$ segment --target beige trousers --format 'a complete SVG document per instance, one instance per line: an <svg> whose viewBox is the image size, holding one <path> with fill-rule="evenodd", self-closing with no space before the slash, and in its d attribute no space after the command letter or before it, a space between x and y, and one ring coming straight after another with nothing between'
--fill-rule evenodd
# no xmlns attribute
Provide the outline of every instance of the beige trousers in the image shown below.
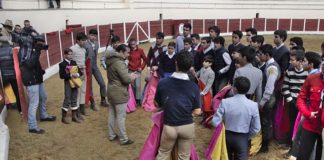
<svg viewBox="0 0 324 160"><path fill-rule="evenodd" d="M164 125L162 133L160 145L156 159L159 160L166 160L170 159L170 154L172 151L177 141L178 147L178 159L181 160L189 160L190 158L190 153L191 145L192 145L195 134L194 133L194 123L186 125L178 126L172 126Z"/></svg>
<svg viewBox="0 0 324 160"><path fill-rule="evenodd" d="M85 104L86 87L86 72L84 71L82 76L79 78L82 80L82 84L80 88L78 90L77 104L78 108L80 104Z"/></svg>

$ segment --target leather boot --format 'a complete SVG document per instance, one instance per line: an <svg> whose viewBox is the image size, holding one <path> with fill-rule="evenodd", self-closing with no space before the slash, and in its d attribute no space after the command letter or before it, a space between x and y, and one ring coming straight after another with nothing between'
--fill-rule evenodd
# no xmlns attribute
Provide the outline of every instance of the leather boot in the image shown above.
<svg viewBox="0 0 324 160"><path fill-rule="evenodd" d="M62 123L66 124L70 124L70 123L67 119L67 110L66 112L63 108L62 111L62 121L61 119Z"/></svg>
<svg viewBox="0 0 324 160"><path fill-rule="evenodd" d="M100 109L95 105L95 101L93 99L89 102L91 102L90 107L93 111L98 111Z"/></svg>
<svg viewBox="0 0 324 160"><path fill-rule="evenodd" d="M79 111L76 110L72 110L72 121L77 123L81 123L81 122L77 116L77 112Z"/></svg>
<svg viewBox="0 0 324 160"><path fill-rule="evenodd" d="M80 114L85 115L83 116L88 116L88 115L85 110L85 105L84 104L80 104L79 107Z"/></svg>

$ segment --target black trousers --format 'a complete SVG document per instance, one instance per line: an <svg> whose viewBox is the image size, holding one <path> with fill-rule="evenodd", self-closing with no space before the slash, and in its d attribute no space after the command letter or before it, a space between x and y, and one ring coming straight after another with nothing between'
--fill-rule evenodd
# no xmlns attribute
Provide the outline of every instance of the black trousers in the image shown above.
<svg viewBox="0 0 324 160"><path fill-rule="evenodd" d="M262 145L268 145L269 142L272 137L273 133L273 121L274 113L273 111L275 107L276 103L276 96L274 95L273 94L270 98L270 99L263 107L261 112L260 113L261 124L262 134L262 138L263 142L268 143Z"/></svg>
<svg viewBox="0 0 324 160"><path fill-rule="evenodd" d="M304 129L305 128L302 128L300 148L297 158L297 160L308 160L314 147L316 141L317 139L317 142L315 160L321 160L322 150L322 138L321 134L312 132Z"/></svg>
<svg viewBox="0 0 324 160"><path fill-rule="evenodd" d="M289 138L290 141L292 138L292 137L294 126L296 119L296 118L298 114L298 110L296 104L296 99L294 98L289 104L289 120L290 124L288 125L290 125L288 138Z"/></svg>
<svg viewBox="0 0 324 160"><path fill-rule="evenodd" d="M19 93L17 81L16 79L10 79L12 80L4 81L4 85L8 84L9 83L10 83L16 98L16 105L19 112L23 111L21 109L21 107Z"/></svg>
<svg viewBox="0 0 324 160"><path fill-rule="evenodd" d="M228 156L229 160L234 160L232 159L239 160L247 160L248 158L248 146L249 134L247 133L238 133L230 131L226 131L226 143Z"/></svg>

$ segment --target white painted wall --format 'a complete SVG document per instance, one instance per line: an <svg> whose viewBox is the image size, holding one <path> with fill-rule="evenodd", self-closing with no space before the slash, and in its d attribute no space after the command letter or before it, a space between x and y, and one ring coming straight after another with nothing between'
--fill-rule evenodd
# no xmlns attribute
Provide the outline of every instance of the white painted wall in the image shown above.
<svg viewBox="0 0 324 160"><path fill-rule="evenodd" d="M8 9L0 10L0 22L4 22L5 19L12 19L15 24L22 24L24 19L29 19L34 27L40 32L48 32L63 29L65 28L65 20L68 19L70 24L81 24L85 26L89 25L139 21L154 20L158 20L161 12L163 15L163 19L209 19L232 18L254 18L257 12L260 14L260 18L310 18L317 19L324 18L324 1L318 0L310 0L306 1L300 0L283 0L279 1L269 0L184 0L97 0L66 0L61 2L61 9L47 9L47 1L43 0L3 0L3 7Z"/></svg>

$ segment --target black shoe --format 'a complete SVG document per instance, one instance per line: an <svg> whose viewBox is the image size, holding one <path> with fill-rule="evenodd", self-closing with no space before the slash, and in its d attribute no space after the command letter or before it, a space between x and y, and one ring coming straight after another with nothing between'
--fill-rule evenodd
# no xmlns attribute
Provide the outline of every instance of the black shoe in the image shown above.
<svg viewBox="0 0 324 160"><path fill-rule="evenodd" d="M55 121L56 120L56 116L48 116L47 118L41 119L39 120L42 121Z"/></svg>
<svg viewBox="0 0 324 160"><path fill-rule="evenodd" d="M38 134L42 134L46 131L45 130L41 129L29 129L29 132L32 133Z"/></svg>
<svg viewBox="0 0 324 160"><path fill-rule="evenodd" d="M262 146L259 151L258 153L267 153L269 150L268 146Z"/></svg>
<svg viewBox="0 0 324 160"><path fill-rule="evenodd" d="M121 143L121 145L128 145L133 143L135 142L129 139L125 142Z"/></svg>
<svg viewBox="0 0 324 160"><path fill-rule="evenodd" d="M116 136L112 138L108 138L110 142L111 141L117 140L117 136Z"/></svg>

